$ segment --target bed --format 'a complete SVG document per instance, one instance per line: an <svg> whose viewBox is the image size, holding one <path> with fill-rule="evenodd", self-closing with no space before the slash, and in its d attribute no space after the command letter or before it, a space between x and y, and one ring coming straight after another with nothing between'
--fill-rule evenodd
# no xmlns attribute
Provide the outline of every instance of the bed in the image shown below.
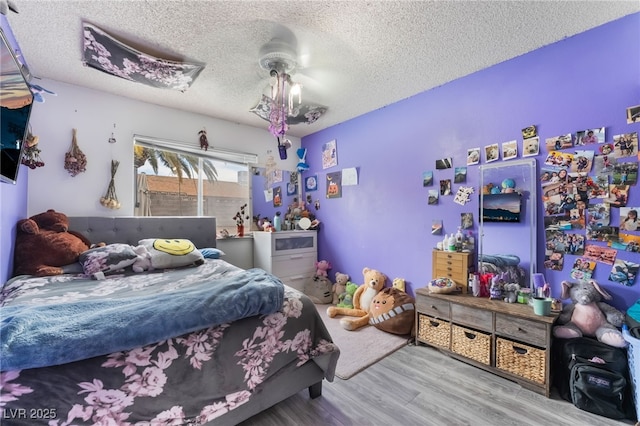
<svg viewBox="0 0 640 426"><path fill-rule="evenodd" d="M0 315L2 319L2 359L0 407L3 425L77 425L100 424L137 425L198 425L203 424L234 425L308 387L311 399L321 395L323 380L332 381L339 353L311 300L299 291L284 285L275 277L259 269L240 269L221 259L206 258L201 265L136 273L128 269L97 280L76 271L49 277L18 276L9 280L0 291ZM215 217L70 217L70 229L83 233L93 242L122 243L134 246L144 238L188 238L201 252L215 247Z"/></svg>

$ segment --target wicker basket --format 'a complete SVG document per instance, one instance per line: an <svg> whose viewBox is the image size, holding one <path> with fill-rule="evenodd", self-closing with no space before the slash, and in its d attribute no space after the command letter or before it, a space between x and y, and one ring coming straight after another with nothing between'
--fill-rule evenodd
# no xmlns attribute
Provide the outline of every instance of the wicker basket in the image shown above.
<svg viewBox="0 0 640 426"><path fill-rule="evenodd" d="M487 365L490 365L491 339L491 335L455 325L452 327L451 348L452 351L465 357Z"/></svg>
<svg viewBox="0 0 640 426"><path fill-rule="evenodd" d="M497 338L496 347L496 367L502 370L509 372L518 376L540 384L545 384L546 373L545 354L544 350L523 344L500 338Z"/></svg>
<svg viewBox="0 0 640 426"><path fill-rule="evenodd" d="M418 338L431 345L446 349L450 349L450 333L451 327L449 322L419 314L419 319Z"/></svg>

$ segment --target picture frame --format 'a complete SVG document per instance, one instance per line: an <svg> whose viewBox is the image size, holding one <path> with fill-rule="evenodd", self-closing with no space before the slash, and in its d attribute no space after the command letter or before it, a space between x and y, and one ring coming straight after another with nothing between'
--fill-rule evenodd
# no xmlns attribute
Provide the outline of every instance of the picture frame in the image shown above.
<svg viewBox="0 0 640 426"><path fill-rule="evenodd" d="M505 223L521 222L522 199L521 194L514 192L513 193L485 194L481 194L480 212L483 222L507 222Z"/></svg>

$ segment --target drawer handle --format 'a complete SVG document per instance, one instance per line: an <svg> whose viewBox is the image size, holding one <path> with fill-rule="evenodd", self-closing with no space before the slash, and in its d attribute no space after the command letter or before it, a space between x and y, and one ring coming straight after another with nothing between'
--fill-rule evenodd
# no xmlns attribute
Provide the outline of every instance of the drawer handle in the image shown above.
<svg viewBox="0 0 640 426"><path fill-rule="evenodd" d="M438 310L436 306L432 305L431 304L431 309L438 311L436 310Z"/></svg>
<svg viewBox="0 0 640 426"><path fill-rule="evenodd" d="M475 339L477 337L476 334L470 333L465 331L464 333L467 338L471 340Z"/></svg>
<svg viewBox="0 0 640 426"><path fill-rule="evenodd" d="M523 355L527 354L528 351L524 348L520 347L512 346L515 352L521 355Z"/></svg>
<svg viewBox="0 0 640 426"><path fill-rule="evenodd" d="M441 324L432 320L431 320L429 321L431 326L433 327L437 327Z"/></svg>
<svg viewBox="0 0 640 426"><path fill-rule="evenodd" d="M298 259L303 258L303 255L292 255L291 254L290 259Z"/></svg>
<svg viewBox="0 0 640 426"><path fill-rule="evenodd" d="M519 327L517 329L518 332L525 332L527 331Z"/></svg>

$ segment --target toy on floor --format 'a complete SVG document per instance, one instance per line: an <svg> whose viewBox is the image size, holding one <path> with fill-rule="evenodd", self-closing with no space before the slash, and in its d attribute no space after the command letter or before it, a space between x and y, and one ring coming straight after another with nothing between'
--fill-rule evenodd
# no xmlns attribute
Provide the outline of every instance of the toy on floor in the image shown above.
<svg viewBox="0 0 640 426"><path fill-rule="evenodd" d="M356 318L342 318L340 322L344 329L351 331L361 328L369 323L371 304L374 298L383 288L387 280L387 276L376 270L366 267L363 269L364 283L358 287L353 298L353 309L332 306L327 308L327 314L331 319L337 315L342 315Z"/></svg>
<svg viewBox="0 0 640 426"><path fill-rule="evenodd" d="M358 287L358 285L349 281L346 284L346 288L345 292L340 295L339 300L336 306L342 308L346 308L353 309L353 297Z"/></svg>
<svg viewBox="0 0 640 426"><path fill-rule="evenodd" d="M319 276L327 277L328 276L328 272L326 272L332 268L331 263L325 260L320 260L322 261L316 261L315 263L316 271L316 275Z"/></svg>
<svg viewBox="0 0 640 426"><path fill-rule="evenodd" d="M337 272L335 274L335 283L333 284L332 291L333 296L332 303L333 305L337 305L340 300L340 296L346 293L346 285L349 280L349 275Z"/></svg>
<svg viewBox="0 0 640 426"><path fill-rule="evenodd" d="M567 281L562 281L562 299L570 298L571 302L563 307L562 313L558 317L557 324L552 331L555 337L567 339L585 336L594 337L599 341L614 347L626 347L626 342L618 329L624 322L624 314L620 311L601 300L611 300L611 296L593 280L572 283Z"/></svg>
<svg viewBox="0 0 640 426"><path fill-rule="evenodd" d="M401 291L405 292L406 290L406 283L404 279L402 278L395 278L392 282L392 287L396 288Z"/></svg>
<svg viewBox="0 0 640 426"><path fill-rule="evenodd" d="M376 295L372 301L370 318L369 323L380 330L394 334L403 335L414 334L415 312L415 299L405 292L393 287L385 288Z"/></svg>
<svg viewBox="0 0 640 426"><path fill-rule="evenodd" d="M315 304L327 304L331 303L333 298L332 289L333 284L327 277L315 275L312 277L307 279L303 288L303 293L307 295Z"/></svg>

